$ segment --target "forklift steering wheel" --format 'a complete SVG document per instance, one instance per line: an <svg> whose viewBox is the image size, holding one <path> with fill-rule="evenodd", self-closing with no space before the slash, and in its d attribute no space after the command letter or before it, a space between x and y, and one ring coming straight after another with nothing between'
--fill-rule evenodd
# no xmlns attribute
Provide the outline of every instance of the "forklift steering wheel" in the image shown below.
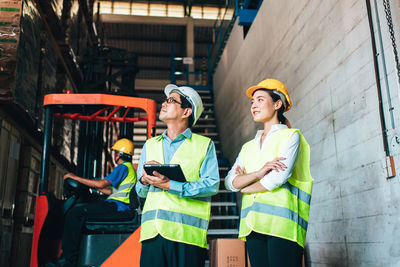
<svg viewBox="0 0 400 267"><path fill-rule="evenodd" d="M89 187L71 178L66 178L64 181L64 195L66 198L70 198L72 196L81 197L85 197L89 195L90 194L89 189Z"/></svg>

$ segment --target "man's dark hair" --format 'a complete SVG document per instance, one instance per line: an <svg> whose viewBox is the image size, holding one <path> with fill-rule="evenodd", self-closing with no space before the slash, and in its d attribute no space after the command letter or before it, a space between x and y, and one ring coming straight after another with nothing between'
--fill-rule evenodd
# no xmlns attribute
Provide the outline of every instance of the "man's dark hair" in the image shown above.
<svg viewBox="0 0 400 267"><path fill-rule="evenodd" d="M119 158L120 158L124 161L126 161L131 162L132 160L132 156L128 154L118 151L116 152L119 153Z"/></svg>
<svg viewBox="0 0 400 267"><path fill-rule="evenodd" d="M181 101L181 106L183 109L188 108L192 109L192 113L188 119L188 126L190 129L193 125L194 121L193 115L194 117L194 111L191 104L190 103L184 96L180 95Z"/></svg>

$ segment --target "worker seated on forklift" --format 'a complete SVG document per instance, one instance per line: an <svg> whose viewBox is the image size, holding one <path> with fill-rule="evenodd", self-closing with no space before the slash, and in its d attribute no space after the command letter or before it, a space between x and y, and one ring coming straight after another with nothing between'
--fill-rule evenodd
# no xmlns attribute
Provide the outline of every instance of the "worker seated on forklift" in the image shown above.
<svg viewBox="0 0 400 267"><path fill-rule="evenodd" d="M72 173L64 174L64 179L70 178L87 186L109 195L106 199L75 206L66 214L62 239L62 253L61 257L55 261L49 262L45 266L75 266L78 259L79 245L85 222L91 220L107 217L113 217L117 213L130 210L129 203L129 196L131 189L136 185L136 173L132 165L132 157L134 150L133 142L125 138L117 141L112 148L114 155L115 161L118 165L108 176L100 180L96 180L80 177Z"/></svg>

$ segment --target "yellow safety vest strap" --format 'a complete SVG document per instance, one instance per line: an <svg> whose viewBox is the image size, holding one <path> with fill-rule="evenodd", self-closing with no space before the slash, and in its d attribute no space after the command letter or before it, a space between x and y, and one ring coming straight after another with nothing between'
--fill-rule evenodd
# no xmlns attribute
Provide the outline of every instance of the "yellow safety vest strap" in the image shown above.
<svg viewBox="0 0 400 267"><path fill-rule="evenodd" d="M160 209L158 211L156 210L152 210L145 212L147 213L142 214L142 224L146 222L147 221L158 219L168 221L176 222L182 224L184 224L202 229L203 230L207 230L208 228L208 220L203 219L193 216L186 214Z"/></svg>
<svg viewBox="0 0 400 267"><path fill-rule="evenodd" d="M126 183L128 184L124 184L118 187L118 190L122 190L126 189L131 188L136 184L134 183Z"/></svg>
<svg viewBox="0 0 400 267"><path fill-rule="evenodd" d="M288 182L287 182L280 187L289 190L291 194L295 195L300 200L309 205L310 205L311 201L311 195L297 187L293 185Z"/></svg>
<svg viewBox="0 0 400 267"><path fill-rule="evenodd" d="M242 210L241 219L242 219L246 218L249 212L251 211L263 213L288 219L292 221L293 221L299 225L305 230L307 230L308 224L306 220L299 216L299 214L287 208L272 205L264 203L255 202L251 207L246 208Z"/></svg>
<svg viewBox="0 0 400 267"><path fill-rule="evenodd" d="M136 182L136 173L132 165L132 163L128 162L123 163L128 169L128 173L127 175L119 185L118 187L111 187L113 193L109 195L107 199L111 199L123 202L124 203L129 203L129 196L131 189L135 186Z"/></svg>
<svg viewBox="0 0 400 267"><path fill-rule="evenodd" d="M109 196L113 198L124 197L128 197L130 193L131 192L115 192L117 193L113 193L112 195Z"/></svg>
<svg viewBox="0 0 400 267"><path fill-rule="evenodd" d="M182 243L203 247L207 247L207 231L209 222L211 205L211 197L188 198L184 198L153 186L150 186L144 207L142 217L141 241L147 240L154 237L158 234L169 240ZM203 161L206 156L211 139L193 133L190 139L186 139L180 146L174 154L170 161L171 164L180 164L180 165L188 183L200 179L200 168ZM155 160L164 164L162 138L155 137L146 141L146 160ZM190 157L195 153L196 157Z"/></svg>
<svg viewBox="0 0 400 267"><path fill-rule="evenodd" d="M120 190L123 190L131 188L136 184L134 183L128 183L126 184L121 185L117 188L112 187L114 188L112 188L113 192L116 192Z"/></svg>

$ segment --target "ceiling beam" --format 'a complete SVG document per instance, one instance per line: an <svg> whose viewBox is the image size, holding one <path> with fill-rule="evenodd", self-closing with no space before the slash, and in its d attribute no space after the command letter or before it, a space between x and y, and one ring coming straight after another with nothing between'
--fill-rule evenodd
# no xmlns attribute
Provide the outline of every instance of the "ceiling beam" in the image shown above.
<svg viewBox="0 0 400 267"><path fill-rule="evenodd" d="M105 36L105 41L110 40L132 41L154 42L169 43L173 43L171 42L177 43L181 43L185 41L185 40L182 39L178 40L170 38L170 39L158 37L148 38L142 38L130 36ZM208 41L202 41L196 40L195 43L198 44L207 44L212 43L212 40Z"/></svg>
<svg viewBox="0 0 400 267"><path fill-rule="evenodd" d="M182 18L168 17L142 16L128 15L112 14L100 14L100 21L103 23L113 23L136 24L149 24L172 25L179 25L183 26L187 25L188 18L186 17ZM193 19L194 25L196 27L213 27L215 20Z"/></svg>
<svg viewBox="0 0 400 267"><path fill-rule="evenodd" d="M136 79L135 82L135 90L153 90L162 91L166 85L170 83L170 81L168 80L163 80L145 79Z"/></svg>
<svg viewBox="0 0 400 267"><path fill-rule="evenodd" d="M165 58L170 58L171 56L171 54L155 53L145 53L130 51L134 53L139 57L148 57ZM207 54L200 54L202 55L196 54L195 58L194 59L202 58L207 57ZM174 55L177 56L179 55Z"/></svg>
<svg viewBox="0 0 400 267"><path fill-rule="evenodd" d="M139 72L142 70L159 71L167 71L169 72L171 70L169 66L168 67L154 66L139 66L141 65L138 66Z"/></svg>
<svg viewBox="0 0 400 267"><path fill-rule="evenodd" d="M171 56L171 55L169 52L168 54L164 53L149 53L133 52L139 57L149 57L166 58L170 58Z"/></svg>
<svg viewBox="0 0 400 267"><path fill-rule="evenodd" d="M220 7L224 6L226 1L224 0L191 0L193 6L197 6L214 7ZM183 5L182 0L167 0L169 1L161 0L135 0L135 3L147 3L145 4L152 3L166 4L177 5ZM129 2L129 0L122 0L124 1ZM188 0L184 0L185 2Z"/></svg>
<svg viewBox="0 0 400 267"><path fill-rule="evenodd" d="M91 14L93 10L93 3L92 1L92 6L88 6L86 0L78 0L79 6L79 7L82 11L84 21L86 25L86 27L88 34L88 38L89 46L94 46L98 44L99 39L93 27L93 15Z"/></svg>

